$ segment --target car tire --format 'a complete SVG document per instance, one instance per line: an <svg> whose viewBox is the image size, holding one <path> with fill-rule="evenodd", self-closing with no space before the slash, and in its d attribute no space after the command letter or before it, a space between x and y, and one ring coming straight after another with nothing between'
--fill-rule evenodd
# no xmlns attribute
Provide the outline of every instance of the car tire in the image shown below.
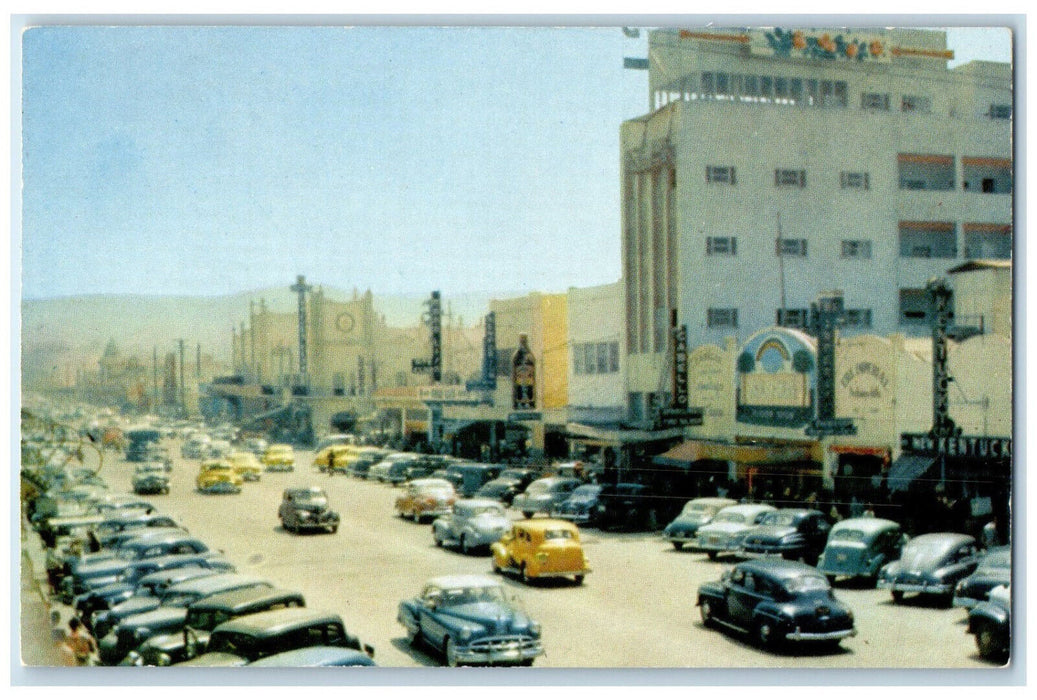
<svg viewBox="0 0 1037 700"><path fill-rule="evenodd" d="M522 514L526 519L530 519L536 513L529 511L522 511Z"/></svg>
<svg viewBox="0 0 1037 700"><path fill-rule="evenodd" d="M337 533L338 528L338 524L334 524L329 527L329 534L333 534Z"/></svg>
<svg viewBox="0 0 1037 700"><path fill-rule="evenodd" d="M462 534L459 539L459 547L462 553L466 555L470 554L470 548L468 544L467 540L464 534Z"/></svg>
<svg viewBox="0 0 1037 700"><path fill-rule="evenodd" d="M412 519L414 523L420 523L421 517L418 512L417 510L414 510L411 515Z"/></svg>
<svg viewBox="0 0 1037 700"><path fill-rule="evenodd" d="M527 585L531 583L531 579L528 574L525 562L520 565L519 572L519 576L522 582Z"/></svg>
<svg viewBox="0 0 1037 700"><path fill-rule="evenodd" d="M892 601L896 604L902 603L904 596L904 592L897 590L891 590L891 595Z"/></svg>
<svg viewBox="0 0 1037 700"><path fill-rule="evenodd" d="M452 638L446 637L444 645L444 655L447 667L456 667L459 665L456 653L456 647Z"/></svg>
<svg viewBox="0 0 1037 700"><path fill-rule="evenodd" d="M584 579L584 575L583 574L579 574L574 576L574 580L576 585L579 586L583 584Z"/></svg>
<svg viewBox="0 0 1037 700"><path fill-rule="evenodd" d="M416 625L414 630L408 630L407 637L409 645L413 648L417 648L421 645L422 639L421 631L419 625Z"/></svg>
<svg viewBox="0 0 1037 700"><path fill-rule="evenodd" d="M975 637L978 651L981 657L991 660L999 660L1003 656L1002 647L997 635L996 631L992 629L990 625L984 624L976 632Z"/></svg>
<svg viewBox="0 0 1037 700"><path fill-rule="evenodd" d="M436 547L443 547L444 542L438 535L434 528L433 531L433 542Z"/></svg>
<svg viewBox="0 0 1037 700"><path fill-rule="evenodd" d="M711 551L707 552L708 559L711 561L715 561L717 559L718 553L714 551Z"/></svg>
<svg viewBox="0 0 1037 700"><path fill-rule="evenodd" d="M704 627L711 628L714 624L714 616L711 602L707 599L704 599L699 603L701 620Z"/></svg>
<svg viewBox="0 0 1037 700"><path fill-rule="evenodd" d="M671 544L676 551L681 551L683 548L684 544L683 542L673 541Z"/></svg>

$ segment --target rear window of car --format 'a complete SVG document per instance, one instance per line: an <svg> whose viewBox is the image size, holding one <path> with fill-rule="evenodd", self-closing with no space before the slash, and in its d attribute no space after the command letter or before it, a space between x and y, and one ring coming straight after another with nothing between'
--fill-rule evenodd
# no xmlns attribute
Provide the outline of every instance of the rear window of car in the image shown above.
<svg viewBox="0 0 1037 700"><path fill-rule="evenodd" d="M745 517L743 514L735 512L722 512L715 518L715 522L745 523Z"/></svg>
<svg viewBox="0 0 1037 700"><path fill-rule="evenodd" d="M544 531L544 538L548 540L573 539L573 531L566 529L550 529Z"/></svg>
<svg viewBox="0 0 1037 700"><path fill-rule="evenodd" d="M830 536L830 541L851 542L861 542L865 541L865 533L861 530L847 528L834 531Z"/></svg>

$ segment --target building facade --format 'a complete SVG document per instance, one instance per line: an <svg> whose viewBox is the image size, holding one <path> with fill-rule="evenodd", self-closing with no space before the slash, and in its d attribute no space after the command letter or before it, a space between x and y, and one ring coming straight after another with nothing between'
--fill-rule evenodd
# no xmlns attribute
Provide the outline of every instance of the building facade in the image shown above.
<svg viewBox="0 0 1037 700"><path fill-rule="evenodd" d="M766 327L805 328L811 303L823 289L842 289L848 314L841 335L928 335L925 281L973 258L1010 260L1012 248L1012 78L1010 65L975 62L949 70L945 33L919 30L665 30L649 34L650 113L622 124L622 215L628 397L631 413L641 413L664 391L671 309L688 329L689 346L723 346L727 337L743 338Z"/></svg>

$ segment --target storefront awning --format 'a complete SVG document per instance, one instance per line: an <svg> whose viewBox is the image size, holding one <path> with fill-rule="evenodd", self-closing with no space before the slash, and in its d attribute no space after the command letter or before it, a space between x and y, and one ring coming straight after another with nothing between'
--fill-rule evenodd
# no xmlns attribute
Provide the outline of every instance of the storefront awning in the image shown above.
<svg viewBox="0 0 1037 700"><path fill-rule="evenodd" d="M570 422L566 426L566 432L570 438L586 444L593 444L597 446L618 446L624 444L649 442L679 438L683 435L683 428L677 428L652 431L623 428L619 425L592 425Z"/></svg>
<svg viewBox="0 0 1037 700"><path fill-rule="evenodd" d="M887 476L887 483L890 491L906 491L913 480L922 476L932 465L935 461L935 457L905 454L893 462Z"/></svg>
<svg viewBox="0 0 1037 700"><path fill-rule="evenodd" d="M814 451L811 445L785 445L781 444L763 445L747 445L698 441L687 441L652 459L654 463L667 466L686 466L694 462L705 460L730 461L749 465L760 464L778 464L814 461Z"/></svg>

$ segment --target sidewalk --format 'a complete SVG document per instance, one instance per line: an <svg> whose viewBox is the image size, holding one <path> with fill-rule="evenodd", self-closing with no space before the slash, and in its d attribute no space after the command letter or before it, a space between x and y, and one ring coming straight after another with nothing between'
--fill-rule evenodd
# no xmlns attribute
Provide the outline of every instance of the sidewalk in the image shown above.
<svg viewBox="0 0 1037 700"><path fill-rule="evenodd" d="M69 611L59 603L51 604L45 566L45 550L37 534L23 521L21 530L20 615L20 655L22 666L67 666L65 658L59 650L57 645L58 633L67 627ZM59 615L59 621L53 625L50 618L55 611Z"/></svg>

